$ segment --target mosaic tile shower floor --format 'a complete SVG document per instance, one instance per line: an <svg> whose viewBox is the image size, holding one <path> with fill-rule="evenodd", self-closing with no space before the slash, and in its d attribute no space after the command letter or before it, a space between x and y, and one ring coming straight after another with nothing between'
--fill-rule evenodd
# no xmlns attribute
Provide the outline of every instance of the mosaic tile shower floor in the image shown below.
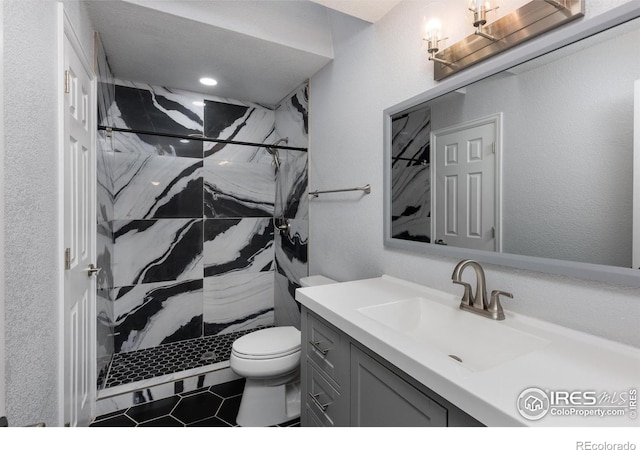
<svg viewBox="0 0 640 450"><path fill-rule="evenodd" d="M106 374L101 374L98 380L98 385L102 388L109 388L203 366L229 360L233 342L243 335L265 327L259 327L252 329L176 342L142 350L115 354Z"/></svg>

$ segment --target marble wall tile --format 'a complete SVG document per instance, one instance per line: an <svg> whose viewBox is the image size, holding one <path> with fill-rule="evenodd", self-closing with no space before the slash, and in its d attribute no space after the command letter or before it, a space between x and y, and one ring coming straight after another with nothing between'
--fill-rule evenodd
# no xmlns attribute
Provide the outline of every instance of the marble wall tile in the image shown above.
<svg viewBox="0 0 640 450"><path fill-rule="evenodd" d="M275 321L277 325L292 325L300 328L300 306L295 300L295 289L300 287L300 279L308 275L308 239L309 233L308 220L302 220L292 219L290 223L290 228L285 232L277 232L275 238L275 255L276 267L274 303L275 313Z"/></svg>
<svg viewBox="0 0 640 450"><path fill-rule="evenodd" d="M96 342L97 374L106 369L115 351L113 335L114 331L114 311L110 288L101 289L97 289L96 304Z"/></svg>
<svg viewBox="0 0 640 450"><path fill-rule="evenodd" d="M304 83L278 105L275 111L275 128L278 135L290 139L287 145L298 147L307 148L309 144L308 135L308 84Z"/></svg>
<svg viewBox="0 0 640 450"><path fill-rule="evenodd" d="M274 169L263 164L245 163L238 163L231 161L219 161L205 158L203 175L204 181L204 215L211 218L250 217L263 217L272 216L274 211L275 181Z"/></svg>
<svg viewBox="0 0 640 450"><path fill-rule="evenodd" d="M203 143L202 141L185 138L174 138L141 133L123 132L113 132L113 145L115 153L134 153L143 155L166 156L197 158L203 158Z"/></svg>
<svg viewBox="0 0 640 450"><path fill-rule="evenodd" d="M277 176L275 210L276 217L283 217L299 219L308 219L308 156L307 152L288 150L279 150L281 164L281 168Z"/></svg>
<svg viewBox="0 0 640 450"><path fill-rule="evenodd" d="M214 335L253 328L274 323L273 309L274 277L274 271L269 272L247 273L230 273L204 278L204 329L205 335Z"/></svg>
<svg viewBox="0 0 640 450"><path fill-rule="evenodd" d="M99 130L96 135L96 194L97 222L103 222L113 220L114 216L113 206L114 208L113 171L113 153L111 145L113 141L106 137L106 132Z"/></svg>
<svg viewBox="0 0 640 450"><path fill-rule="evenodd" d="M114 281L114 286L125 286L142 283L203 278L202 251L203 242L202 237L203 228L202 219L157 219L155 220L120 220L114 221L114 250L116 257L113 265Z"/></svg>
<svg viewBox="0 0 640 450"><path fill-rule="evenodd" d="M204 219L204 276L208 277L228 273L250 273L272 271L274 267L274 252L273 245L274 235L272 218L244 218L240 219Z"/></svg>
<svg viewBox="0 0 640 450"><path fill-rule="evenodd" d="M391 233L392 237L425 242L430 242L431 226L430 160L430 138L431 126L430 109L425 108L392 118L391 180L392 188L392 206Z"/></svg>
<svg viewBox="0 0 640 450"><path fill-rule="evenodd" d="M112 122L109 113L111 107L115 101L115 81L105 52L101 41L98 35L96 37L96 54L95 56L98 80L98 84L97 93L98 99L97 103L98 107L98 124L105 126L112 126Z"/></svg>
<svg viewBox="0 0 640 450"><path fill-rule="evenodd" d="M115 107L110 110L113 118L113 125L117 127L143 131L160 132L184 136L188 136L192 134L202 135L204 111L202 106L193 105L194 100L202 100L201 96L194 94L146 84L127 82L116 80L115 93Z"/></svg>
<svg viewBox="0 0 640 450"><path fill-rule="evenodd" d="M244 142L261 143L274 140L274 111L260 106L248 104L244 105L205 100L204 115L204 129L206 137L211 138Z"/></svg>
<svg viewBox="0 0 640 450"><path fill-rule="evenodd" d="M117 334L115 338L115 347L117 352L123 352L144 349L167 343L199 337L202 335L203 287L202 279L175 282L151 283L115 288L112 295L115 301L115 329Z"/></svg>
<svg viewBox="0 0 640 450"><path fill-rule="evenodd" d="M203 213L203 203L202 199L203 185L202 171L203 163L201 159L175 157L153 156L147 154L133 153L115 153L114 158L114 217L119 220L128 219L177 218L201 218Z"/></svg>
<svg viewBox="0 0 640 450"><path fill-rule="evenodd" d="M113 272L112 268L114 248L113 239L113 224L110 220L109 222L101 222L96 225L96 265L102 269L97 275L97 289L107 289L113 287Z"/></svg>

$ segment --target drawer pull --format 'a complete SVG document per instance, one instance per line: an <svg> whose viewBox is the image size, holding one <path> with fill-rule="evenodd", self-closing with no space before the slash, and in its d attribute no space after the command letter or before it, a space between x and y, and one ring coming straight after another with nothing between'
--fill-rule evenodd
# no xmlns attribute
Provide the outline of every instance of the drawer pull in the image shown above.
<svg viewBox="0 0 640 450"><path fill-rule="evenodd" d="M322 404L318 399L318 397L322 394L313 394L309 391L309 395L312 400L318 408L319 408L324 412L331 403Z"/></svg>
<svg viewBox="0 0 640 450"><path fill-rule="evenodd" d="M323 355L325 355L332 349L330 348L325 349L320 346L321 342L315 342L311 341L309 342L314 349Z"/></svg>

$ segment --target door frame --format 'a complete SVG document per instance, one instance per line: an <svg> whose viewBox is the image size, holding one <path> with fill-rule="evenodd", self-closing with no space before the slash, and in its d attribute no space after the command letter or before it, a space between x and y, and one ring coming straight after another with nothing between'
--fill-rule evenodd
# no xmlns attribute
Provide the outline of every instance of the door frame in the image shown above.
<svg viewBox="0 0 640 450"><path fill-rule="evenodd" d="M58 302L58 340L59 344L58 367L58 426L65 426L65 388L67 381L65 377L65 353L67 349L65 339L65 263L64 259L65 239L65 219L64 215L65 207L65 152L65 62L64 58L65 38L69 41L91 79L90 110L93 115L93 122L95 126L97 114L96 100L97 96L97 79L91 63L84 50L62 3L58 3L57 16L58 25L57 30L58 73L57 77L58 103L57 107L58 117L58 139L57 146L58 166L57 170L58 180L57 186L58 200L58 233L57 246L58 262L56 267L58 282L57 298ZM95 405L97 393L97 387L95 382L90 382L90 400L91 418L95 417ZM96 345L95 328L94 321L89 334L91 340L90 344L94 349ZM93 126L90 151L96 152L96 130ZM97 362L92 358L90 372L95 375ZM88 245L96 246L95 235ZM93 301L93 311L95 311L95 295Z"/></svg>
<svg viewBox="0 0 640 450"><path fill-rule="evenodd" d="M430 167L431 191L431 228L430 232L433 240L435 238L436 226L435 208L437 192L436 191L436 151L437 139L439 136L446 135L489 124L493 124L495 131L495 155L494 204L495 252L502 252L502 142L503 138L502 131L503 112L494 114L440 129L431 132L430 143L430 159L431 163Z"/></svg>

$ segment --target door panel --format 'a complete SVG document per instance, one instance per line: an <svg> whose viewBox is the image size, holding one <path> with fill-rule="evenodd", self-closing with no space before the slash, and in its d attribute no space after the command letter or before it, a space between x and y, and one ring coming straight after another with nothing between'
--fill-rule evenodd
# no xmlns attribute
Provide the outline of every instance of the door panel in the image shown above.
<svg viewBox="0 0 640 450"><path fill-rule="evenodd" d="M94 103L92 95L94 87L93 75L83 62L65 33L64 52L65 87L64 106L64 240L65 253L64 296L64 421L71 426L87 426L92 418L95 399L95 305L96 283L88 268L95 260L95 186Z"/></svg>

